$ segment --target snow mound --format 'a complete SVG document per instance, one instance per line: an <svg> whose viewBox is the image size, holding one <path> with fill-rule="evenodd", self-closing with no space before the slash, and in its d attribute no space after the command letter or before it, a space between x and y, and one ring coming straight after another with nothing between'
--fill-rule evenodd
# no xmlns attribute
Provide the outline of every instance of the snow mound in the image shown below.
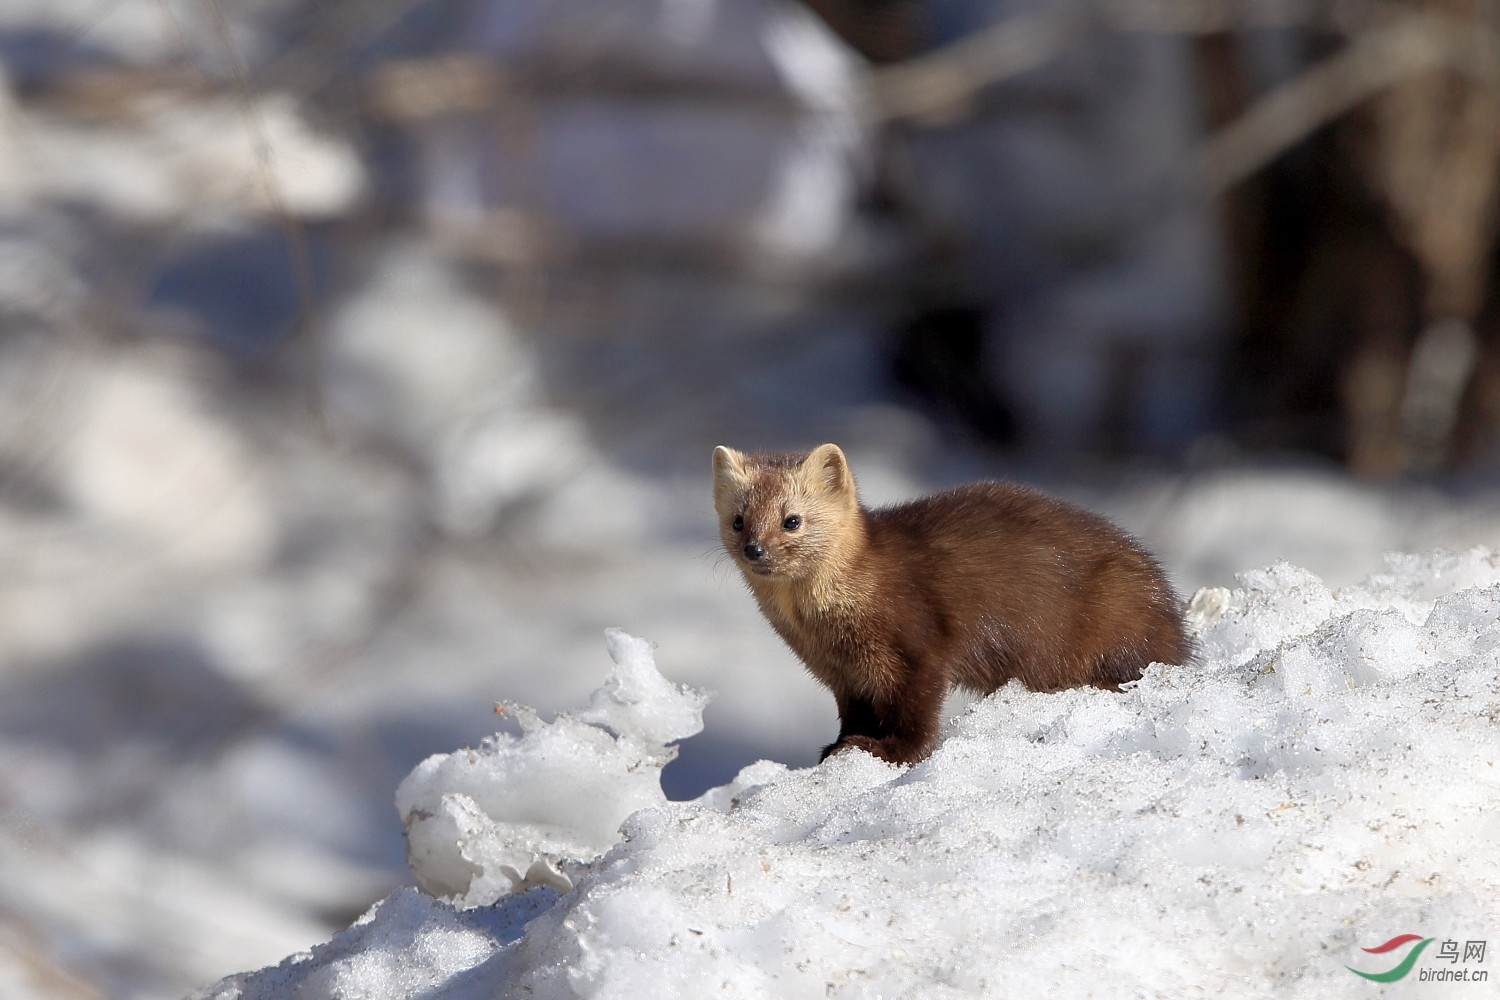
<svg viewBox="0 0 1500 1000"><path fill-rule="evenodd" d="M478 748L431 756L416 768L397 788L396 804L406 830L409 864L419 884L430 893L470 906L492 903L506 893L540 884L566 890L571 883L562 870L575 863L592 861L616 843L621 822L638 810L667 804L660 783L661 770L678 752L667 744L701 732L706 694L667 682L655 668L650 643L610 628L605 637L615 668L603 686L593 693L588 709L544 723L530 707L506 702L504 709L520 722L520 737L497 733Z"/></svg>
<svg viewBox="0 0 1500 1000"><path fill-rule="evenodd" d="M611 636L620 670L589 711L484 750L430 760L402 787L403 809L464 795L488 809L524 804L466 842L466 859L485 870L524 823L540 845L556 830L603 851L619 816L622 840L592 862L577 856L572 888L538 886L471 910L402 891L327 945L278 968L225 980L206 995L221 1000L328 997L817 997L1113 996L1368 997L1371 986L1344 966L1380 972L1396 963L1360 951L1405 932L1461 941L1491 938L1500 915L1500 557L1478 551L1391 559L1386 571L1358 586L1332 592L1311 574L1283 563L1242 577L1238 589L1200 591L1190 607L1202 654L1197 665L1154 668L1125 692L1000 690L953 721L932 758L905 770L853 752L801 771L762 761L693 802L667 803L624 763L697 725L682 692L658 682L644 646Z"/></svg>

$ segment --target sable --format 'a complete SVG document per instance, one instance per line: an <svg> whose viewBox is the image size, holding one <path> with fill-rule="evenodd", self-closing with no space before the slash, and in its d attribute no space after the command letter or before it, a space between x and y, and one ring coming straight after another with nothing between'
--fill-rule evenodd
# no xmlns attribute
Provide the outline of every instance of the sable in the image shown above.
<svg viewBox="0 0 1500 1000"><path fill-rule="evenodd" d="M835 694L840 720L839 738L822 755L857 747L892 762L918 762L933 750L944 696L952 684L987 694L1015 678L1036 691L1089 684L1112 689L1135 678L1152 662L1182 664L1191 654L1179 599L1151 554L1108 520L1074 505L1014 484L983 481L876 511L861 506L846 458L837 445L825 444L805 455L745 454L720 446L713 451L714 499L723 543L741 570L764 615L813 675Z"/></svg>

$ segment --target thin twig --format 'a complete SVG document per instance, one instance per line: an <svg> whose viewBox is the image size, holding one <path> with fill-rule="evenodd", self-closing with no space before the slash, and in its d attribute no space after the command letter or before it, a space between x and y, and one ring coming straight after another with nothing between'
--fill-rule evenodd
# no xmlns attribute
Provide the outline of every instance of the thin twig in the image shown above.
<svg viewBox="0 0 1500 1000"><path fill-rule="evenodd" d="M307 37L301 40L273 61L261 77L268 85L304 97L314 94L340 73L345 64L343 58L345 53L393 28L425 0L346 0L325 14L320 25Z"/></svg>
<svg viewBox="0 0 1500 1000"><path fill-rule="evenodd" d="M303 344L306 355L308 392L310 408L321 424L323 420L322 391L322 360L317 338L313 283L305 232L300 220L289 209L279 180L272 166L272 147L256 94L251 84L248 71L233 43L227 18L220 0L208 0L215 35L231 71L251 135L265 196L282 233L297 281L298 305L293 341Z"/></svg>

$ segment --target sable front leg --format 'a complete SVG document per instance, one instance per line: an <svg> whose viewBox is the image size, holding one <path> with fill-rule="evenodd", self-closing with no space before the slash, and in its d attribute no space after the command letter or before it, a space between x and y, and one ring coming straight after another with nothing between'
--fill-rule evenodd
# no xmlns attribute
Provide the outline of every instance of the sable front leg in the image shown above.
<svg viewBox="0 0 1500 1000"><path fill-rule="evenodd" d="M892 699L879 702L840 695L837 699L841 723L839 739L823 750L820 760L849 749L861 749L879 758L895 763L916 763L931 753L936 737L944 691L944 685L914 683L909 684Z"/></svg>
<svg viewBox="0 0 1500 1000"><path fill-rule="evenodd" d="M839 737L835 742L824 747L820 755L820 762L836 752L852 747L857 747L869 750L869 744L878 743L878 738L884 733L871 701L853 696L835 693L840 720Z"/></svg>

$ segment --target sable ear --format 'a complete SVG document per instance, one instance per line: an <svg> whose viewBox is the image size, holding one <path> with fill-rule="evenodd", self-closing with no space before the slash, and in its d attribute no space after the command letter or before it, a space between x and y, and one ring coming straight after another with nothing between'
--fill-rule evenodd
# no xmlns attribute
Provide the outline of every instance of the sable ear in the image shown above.
<svg viewBox="0 0 1500 1000"><path fill-rule="evenodd" d="M740 453L721 445L714 449L713 460L714 494L716 505L732 490L742 484L746 479L742 461L743 457Z"/></svg>
<svg viewBox="0 0 1500 1000"><path fill-rule="evenodd" d="M817 447L804 459L799 468L806 480L831 494L841 494L853 491L853 480L845 455L836 444L828 443Z"/></svg>

